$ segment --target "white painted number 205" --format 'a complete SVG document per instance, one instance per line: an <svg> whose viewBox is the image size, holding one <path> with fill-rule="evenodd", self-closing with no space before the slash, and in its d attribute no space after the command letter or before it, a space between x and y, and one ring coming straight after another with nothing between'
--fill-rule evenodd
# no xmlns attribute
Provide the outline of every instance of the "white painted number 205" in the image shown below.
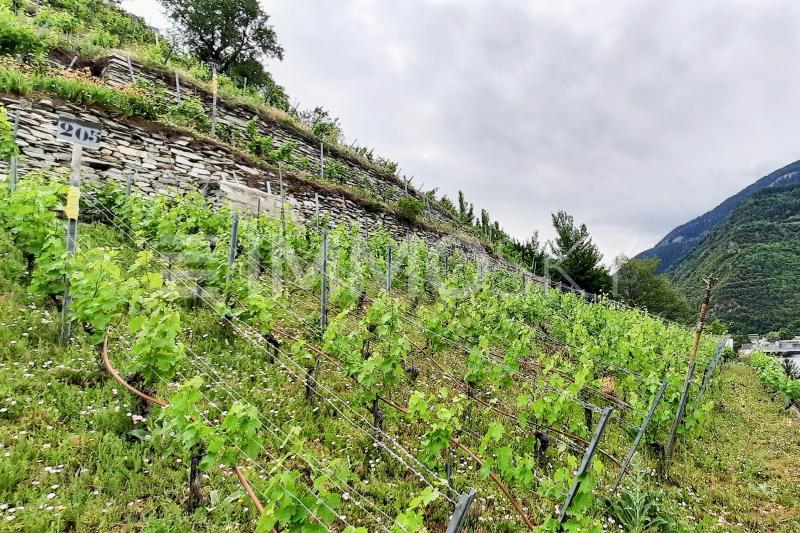
<svg viewBox="0 0 800 533"><path fill-rule="evenodd" d="M57 127L57 137L62 140L73 143L93 148L99 147L103 134L101 125L91 122L68 118L70 117L61 117L58 122Z"/></svg>
<svg viewBox="0 0 800 533"><path fill-rule="evenodd" d="M62 122L59 125L61 135L65 137L73 137L77 140L89 143L99 143L100 139L100 131L93 129Z"/></svg>

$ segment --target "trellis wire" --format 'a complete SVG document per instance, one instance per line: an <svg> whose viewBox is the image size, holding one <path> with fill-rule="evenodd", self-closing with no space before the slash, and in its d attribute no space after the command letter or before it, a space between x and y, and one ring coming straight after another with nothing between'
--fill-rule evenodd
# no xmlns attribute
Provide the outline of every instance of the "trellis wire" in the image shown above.
<svg viewBox="0 0 800 533"><path fill-rule="evenodd" d="M236 326L231 319L227 317L205 298L204 293L198 296L208 307L219 315L222 319L228 323L247 340L259 347L266 353L268 349L260 344L261 338L257 333L253 336L259 341L254 341L251 337L243 333L240 328ZM381 435L387 438L394 445L407 457L418 464L431 474L440 484L444 485L446 483L441 478L426 466L421 463L391 436L384 431L380 430ZM431 488L435 489L422 474L409 465L395 454L392 450L388 448L384 442L376 440L376 444L384 449L403 464L407 468L415 473L419 479L425 483ZM365 423L370 424L367 420L350 406L349 403L343 400L329 390L324 384L320 383L316 377L313 378L315 386L319 386L328 391L329 394ZM120 227L113 219L106 208L87 199L93 207L98 208L105 212L105 216L109 222L130 239L133 240L131 235ZM356 424L331 402L329 398L322 396L341 416L351 424L351 426L369 436L370 433ZM291 373L297 379L301 379L302 370L290 356L278 348L277 352L284 356L291 364L298 367L301 373L300 375L292 373L289 369L278 360L276 360L284 369ZM182 277L188 279L169 268L168 264L162 260L160 264L167 266L167 270L173 274L177 280ZM141 245L147 247L163 258L164 254L145 243ZM245 328L252 329L250 326L244 323L238 318L233 319L243 324ZM185 286L191 289L190 285L184 281L178 280ZM444 496L453 503L454 503L448 496ZM129 226L129 230L133 231Z"/></svg>

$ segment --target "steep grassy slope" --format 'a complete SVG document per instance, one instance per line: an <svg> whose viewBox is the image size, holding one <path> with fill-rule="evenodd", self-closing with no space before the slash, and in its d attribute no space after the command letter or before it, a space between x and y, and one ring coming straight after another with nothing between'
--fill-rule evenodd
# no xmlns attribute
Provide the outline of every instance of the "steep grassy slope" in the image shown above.
<svg viewBox="0 0 800 533"><path fill-rule="evenodd" d="M766 188L786 186L800 183L800 160L786 166L760 179L706 213L674 229L652 248L640 253L637 257L643 258L656 257L660 258L659 272L665 272L674 264L679 262L696 247L704 236L726 220L726 219L741 203L754 194Z"/></svg>
<svg viewBox="0 0 800 533"><path fill-rule="evenodd" d="M726 221L700 240L695 248L681 261L667 271L690 297L701 294L702 278L712 271L719 279L714 298L713 315L730 324L732 331L739 333L772 331L785 327L800 331L800 281L796 275L800 270L800 185L784 187L771 187L754 194L735 209Z"/></svg>

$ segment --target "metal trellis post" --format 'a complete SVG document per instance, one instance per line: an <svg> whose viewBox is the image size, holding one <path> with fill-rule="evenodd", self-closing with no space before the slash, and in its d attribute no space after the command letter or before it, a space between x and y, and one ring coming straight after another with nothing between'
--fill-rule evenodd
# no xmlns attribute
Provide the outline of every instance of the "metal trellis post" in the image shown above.
<svg viewBox="0 0 800 533"><path fill-rule="evenodd" d="M131 81L131 83L136 83L136 79L132 65L130 54L127 57L127 64Z"/></svg>
<svg viewBox="0 0 800 533"><path fill-rule="evenodd" d="M286 226L285 219L285 195L284 184L282 174L282 168L279 162L278 169L279 176L280 198L280 212L281 234L282 239L286 238L285 237Z"/></svg>
<svg viewBox="0 0 800 533"><path fill-rule="evenodd" d="M226 284L229 284L231 279L233 265L236 258L236 254L238 241L238 230L239 216L238 212L234 212L232 216L232 221L231 234L229 246L229 251L226 278Z"/></svg>
<svg viewBox="0 0 800 533"><path fill-rule="evenodd" d="M630 464L638 446L645 433L648 426L665 391L669 383L669 379L665 379L656 395L646 416L641 425L632 445L625 458L618 474L612 486L611 491L612 495L617 490L626 471Z"/></svg>
<svg viewBox="0 0 800 533"><path fill-rule="evenodd" d="M719 343L714 357L704 375L700 390L698 394L697 403L701 400L709 383L718 363L722 353L723 353L725 344L727 340L727 337L723 337Z"/></svg>
<svg viewBox="0 0 800 533"><path fill-rule="evenodd" d="M319 201L319 197L318 193L315 193L315 221L317 229L319 229L320 224L319 217L320 216L319 212L320 206Z"/></svg>
<svg viewBox="0 0 800 533"><path fill-rule="evenodd" d="M563 523L566 518L567 512L575 498L583 477L589 469L592 460L599 446L599 441L602 436L613 409L612 407L608 407L604 411L598 424L592 440L586 450L581 464L579 467L576 477L563 505L560 512L559 523Z"/></svg>
<svg viewBox="0 0 800 533"><path fill-rule="evenodd" d="M134 175L128 174L126 185L126 196L130 196L132 190L132 186L134 179Z"/></svg>
<svg viewBox="0 0 800 533"><path fill-rule="evenodd" d="M470 488L467 492L461 495L452 516L445 533L460 533L466 525L469 510L475 500L476 492L474 488Z"/></svg>
<svg viewBox="0 0 800 533"><path fill-rule="evenodd" d="M322 239L321 277L320 310L320 327L323 334L327 325L327 266L328 244L328 235L326 230L323 230Z"/></svg>
<svg viewBox="0 0 800 533"><path fill-rule="evenodd" d="M391 291L392 285L392 249L391 245L387 245L387 266L386 289L387 291Z"/></svg>

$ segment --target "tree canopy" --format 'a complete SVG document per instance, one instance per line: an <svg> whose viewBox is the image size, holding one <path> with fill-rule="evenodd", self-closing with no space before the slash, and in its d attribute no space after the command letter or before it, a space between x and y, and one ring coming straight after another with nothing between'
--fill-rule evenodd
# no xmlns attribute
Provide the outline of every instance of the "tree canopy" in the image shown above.
<svg viewBox="0 0 800 533"><path fill-rule="evenodd" d="M611 278L607 268L602 266L601 262L603 257L598 248L593 242L585 224L576 225L574 217L563 211L552 214L552 220L556 235L556 240L550 245L555 256L550 268L553 279L559 279L566 283L592 293L608 292L611 287Z"/></svg>
<svg viewBox="0 0 800 533"><path fill-rule="evenodd" d="M235 65L267 57L276 57L282 60L284 51L278 42L276 34L269 22L269 16L261 7L258 0L161 0L169 16L179 28L185 45L200 60L206 62L213 61L219 64L219 72L226 72Z"/></svg>
<svg viewBox="0 0 800 533"><path fill-rule="evenodd" d="M674 287L668 276L656 274L660 260L656 258L644 259L628 258L621 255L615 262L616 270L615 277L617 298L630 305L640 307L666 318L681 322L687 322L691 315L690 307L685 297L679 290Z"/></svg>

